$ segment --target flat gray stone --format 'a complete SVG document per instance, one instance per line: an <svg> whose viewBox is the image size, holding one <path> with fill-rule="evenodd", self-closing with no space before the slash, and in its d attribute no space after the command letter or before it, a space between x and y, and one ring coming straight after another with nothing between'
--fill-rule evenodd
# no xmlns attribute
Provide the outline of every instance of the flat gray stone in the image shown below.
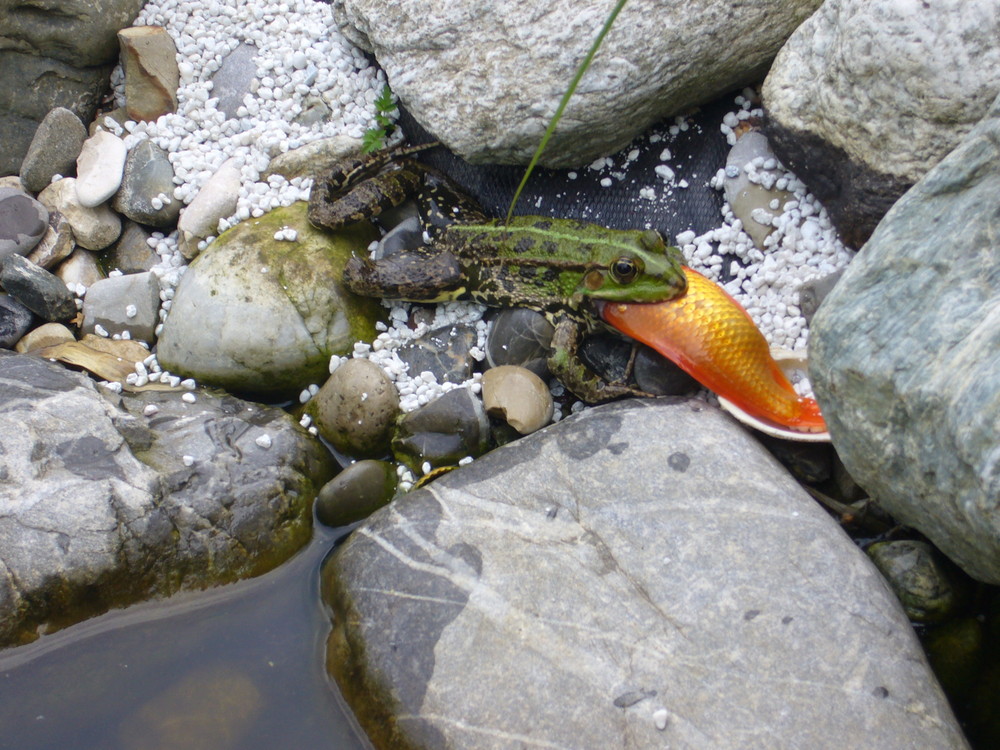
<svg viewBox="0 0 1000 750"><path fill-rule="evenodd" d="M896 2L892 0L828 0L793 34L777 56L762 89L770 142L783 163L797 174L823 203L846 243L859 248L891 205L963 139L985 112L1000 90L1000 17L995 0L967 0L944 2Z"/></svg>
<svg viewBox="0 0 1000 750"><path fill-rule="evenodd" d="M481 3L468 0L425 0L416 14L409 5L381 0L333 0L332 7L337 24L350 40L374 53L392 89L418 122L456 153L474 163L528 163L571 80L614 4L595 0L540 4L531 0L512 0L487 13ZM820 5L820 0L767 0L735 4L718 0L633 0L624 7L572 99L540 162L548 166L581 166L620 149L656 121L688 111L742 85L760 81L786 37Z"/></svg>
<svg viewBox="0 0 1000 750"><path fill-rule="evenodd" d="M154 227L168 229L176 225L183 202L174 198L174 170L165 151L148 139L144 139L130 149L125 162L121 185L112 202L112 208L133 221Z"/></svg>
<svg viewBox="0 0 1000 750"><path fill-rule="evenodd" d="M179 391L119 395L99 390L90 378L40 358L0 351L0 627L0 647L23 642L105 610L184 589L198 589L266 572L295 552L309 538L312 496L330 476L328 452L284 411L198 390L195 403L184 402ZM257 441L267 434L266 449Z"/></svg>
<svg viewBox="0 0 1000 750"><path fill-rule="evenodd" d="M0 261L0 286L44 321L67 321L76 316L77 310L73 295L61 279L20 255L12 254Z"/></svg>
<svg viewBox="0 0 1000 750"><path fill-rule="evenodd" d="M27 255L41 240L48 228L49 213L45 206L24 192L11 188L0 188L0 262L10 254Z"/></svg>
<svg viewBox="0 0 1000 750"><path fill-rule="evenodd" d="M850 475L899 521L917 529L975 579L1000 584L1000 376L1000 252L996 241L1000 227L997 206L1000 180L1000 96L985 118L950 155L937 165L892 208L816 313L810 333L811 379L835 445Z"/></svg>
<svg viewBox="0 0 1000 750"><path fill-rule="evenodd" d="M95 333L98 324L109 334L114 335L128 331L130 338L151 343L155 341L154 330L159 321L158 315L160 304L158 279L154 273L148 271L114 276L96 281L90 286L84 299L82 329L83 333Z"/></svg>
<svg viewBox="0 0 1000 750"><path fill-rule="evenodd" d="M355 531L328 561L323 572L323 592L334 613L327 661L349 703L378 748L665 748L828 747L833 736L840 747L963 748L967 746L900 605L867 558L757 441L722 412L697 400L625 401L587 411L491 453L380 509Z"/></svg>

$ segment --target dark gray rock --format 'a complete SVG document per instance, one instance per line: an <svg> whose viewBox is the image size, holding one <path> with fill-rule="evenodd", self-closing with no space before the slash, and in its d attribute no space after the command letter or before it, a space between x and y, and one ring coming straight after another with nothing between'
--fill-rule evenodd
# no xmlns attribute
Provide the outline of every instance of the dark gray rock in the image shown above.
<svg viewBox="0 0 1000 750"><path fill-rule="evenodd" d="M0 293L0 348L13 349L15 345L33 326L36 320L32 312L12 296Z"/></svg>
<svg viewBox="0 0 1000 750"><path fill-rule="evenodd" d="M824 204L845 243L860 248L892 203L960 142L984 114L1000 90L1000 14L993 2L949 3L899 3L888 0L828 0L789 37L774 62L761 91L768 117L767 135L775 152Z"/></svg>
<svg viewBox="0 0 1000 750"><path fill-rule="evenodd" d="M315 510L318 521L328 526L340 527L363 519L389 502L396 490L397 476L395 465L386 461L362 460L349 465L339 474L322 487L315 501Z"/></svg>
<svg viewBox="0 0 1000 750"><path fill-rule="evenodd" d="M478 457L488 448L490 436L490 426L481 401L468 388L457 388L446 393L426 405L404 415L399 420L392 439L392 450L396 459L408 466L419 475L425 461L433 467L452 466L467 456Z"/></svg>
<svg viewBox="0 0 1000 750"><path fill-rule="evenodd" d="M180 391L115 395L99 390L90 378L39 358L0 351L0 455L4 456L0 490L0 645L24 642L107 609L185 589L198 589L266 572L295 552L310 537L310 504L316 490L331 474L327 452L283 411L197 390L194 404L182 400Z"/></svg>
<svg viewBox="0 0 1000 750"><path fill-rule="evenodd" d="M541 377L548 375L547 361L554 329L552 325L541 313L525 308L502 309L492 317L492 324L486 345L486 360L490 367L505 365L515 365L525 367Z"/></svg>
<svg viewBox="0 0 1000 750"><path fill-rule="evenodd" d="M133 221L161 229L169 229L176 225L183 202L174 198L174 170L165 151L148 139L144 139L130 149L125 162L121 186L112 201L112 208Z"/></svg>
<svg viewBox="0 0 1000 750"><path fill-rule="evenodd" d="M627 401L588 410L486 456L390 503L363 523L329 559L323 571L323 595L334 611L327 660L348 702L378 748L504 748L523 743L536 747L637 748L690 747L709 748L788 747L826 747L834 735L843 746L965 748L966 743L902 610L870 561L749 434L720 411L696 400Z"/></svg>
<svg viewBox="0 0 1000 750"><path fill-rule="evenodd" d="M43 119L35 132L21 166L20 173L21 182L27 189L37 193L50 184L54 175L73 176L76 171L76 160L80 153L83 143L87 136L87 130L77 114L63 107L54 107Z"/></svg>
<svg viewBox="0 0 1000 750"><path fill-rule="evenodd" d="M414 376L424 372L432 372L438 383L452 383L459 384L471 378L473 362L470 352L477 340L475 327L467 325L455 325L437 328L397 349L397 354L404 364L408 365L408 372Z"/></svg>
<svg viewBox="0 0 1000 750"><path fill-rule="evenodd" d="M640 346L636 353L633 366L633 374L637 386L646 393L659 396L668 395L682 395L691 393L701 387L697 381L685 372L677 365L648 346Z"/></svg>
<svg viewBox="0 0 1000 750"><path fill-rule="evenodd" d="M48 227L49 212L43 205L24 192L11 188L0 188L0 261L12 254L27 255L40 241Z"/></svg>
<svg viewBox="0 0 1000 750"><path fill-rule="evenodd" d="M1000 186L1000 99L961 145L923 178L887 215L814 316L810 339L810 375L834 443L847 471L900 522L917 529L975 579L1000 584L1000 464L997 440L1000 430L1000 257L997 251L997 202Z"/></svg>
<svg viewBox="0 0 1000 750"><path fill-rule="evenodd" d="M19 255L8 255L0 265L0 285L4 290L45 321L56 322L71 320L77 314L77 310L74 296L63 281L56 276Z"/></svg>
<svg viewBox="0 0 1000 750"><path fill-rule="evenodd" d="M375 55L396 95L421 125L462 157L475 163L528 163L563 93L614 4L589 0L544 7L526 0L505 3L502 12L485 12L478 2L424 1L416 14L406 6L377 0L334 0L332 5L337 25L354 42ZM541 160L547 166L579 166L620 149L657 120L688 111L742 85L760 80L786 38L820 5L819 0L763 0L753 3L727 4L712 0L631 0L620 13L576 91ZM664 19L683 19L682 23L664 23Z"/></svg>

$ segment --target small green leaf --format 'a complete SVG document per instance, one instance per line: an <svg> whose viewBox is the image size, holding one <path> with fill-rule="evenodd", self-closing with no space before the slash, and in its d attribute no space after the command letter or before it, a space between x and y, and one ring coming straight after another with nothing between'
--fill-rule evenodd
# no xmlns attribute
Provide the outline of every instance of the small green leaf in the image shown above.
<svg viewBox="0 0 1000 750"><path fill-rule="evenodd" d="M368 154L384 148L386 135L385 131L379 128L370 128L364 134L362 140L363 144L361 150L362 154Z"/></svg>

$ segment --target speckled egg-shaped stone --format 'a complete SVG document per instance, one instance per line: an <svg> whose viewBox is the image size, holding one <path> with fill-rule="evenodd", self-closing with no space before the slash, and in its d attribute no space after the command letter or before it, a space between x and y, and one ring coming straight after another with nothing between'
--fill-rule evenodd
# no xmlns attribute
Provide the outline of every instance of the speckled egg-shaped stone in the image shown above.
<svg viewBox="0 0 1000 750"><path fill-rule="evenodd" d="M365 359L351 359L337 368L310 403L309 409L321 434L339 451L349 456L360 458L379 457L388 454L392 431L399 409L398 393L393 383L380 367Z"/></svg>

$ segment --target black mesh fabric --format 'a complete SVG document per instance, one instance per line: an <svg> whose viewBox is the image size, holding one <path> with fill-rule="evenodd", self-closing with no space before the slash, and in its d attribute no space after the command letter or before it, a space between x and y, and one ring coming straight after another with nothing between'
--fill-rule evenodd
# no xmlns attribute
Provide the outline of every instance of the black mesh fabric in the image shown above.
<svg viewBox="0 0 1000 750"><path fill-rule="evenodd" d="M579 218L613 228L657 228L670 243L676 234L689 229L701 234L721 224L722 194L708 186L708 182L724 164L729 147L720 129L724 115L738 108L732 93L689 114L686 118L688 129L673 135L668 134L675 118L659 123L634 140L630 146L611 156L614 166L597 172L585 165L572 170L536 168L519 200L515 213ZM444 148L436 148L417 156L420 160L447 173L483 205L489 215L504 216L514 192L523 175L524 166L471 165ZM400 106L399 123L413 145L435 139ZM663 162L675 172L674 181L686 180L689 187L670 186L654 171ZM664 148L670 149L671 157L666 163L659 160ZM656 197L652 199L640 195L642 188L652 189ZM635 160L627 162L625 156L634 150L639 152ZM610 177L609 187L601 186L601 180ZM624 172L622 180L611 175Z"/></svg>

